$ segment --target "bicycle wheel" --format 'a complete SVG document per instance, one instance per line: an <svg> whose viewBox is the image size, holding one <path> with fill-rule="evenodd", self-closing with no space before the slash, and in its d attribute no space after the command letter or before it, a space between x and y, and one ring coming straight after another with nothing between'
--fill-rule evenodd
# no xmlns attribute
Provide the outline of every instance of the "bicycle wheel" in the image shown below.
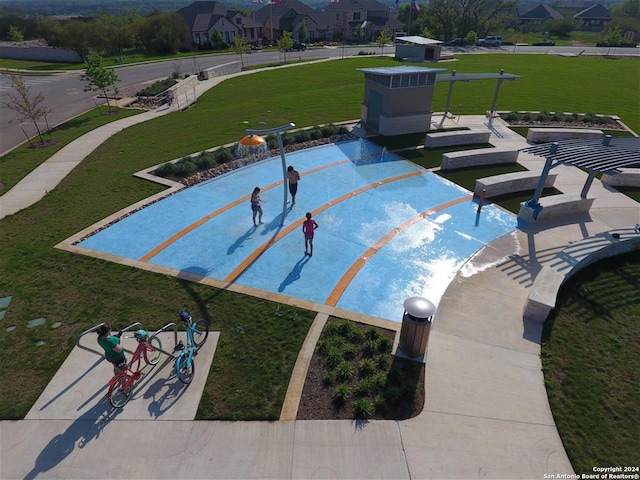
<svg viewBox="0 0 640 480"><path fill-rule="evenodd" d="M115 408L121 408L129 401L132 396L132 392L133 382L129 382L131 377L129 374L122 374L114 380L111 384L107 395L109 403Z"/></svg>
<svg viewBox="0 0 640 480"><path fill-rule="evenodd" d="M193 332L194 342L197 348L200 348L206 341L208 336L209 330L209 322L203 319L199 319L193 326L194 331Z"/></svg>
<svg viewBox="0 0 640 480"><path fill-rule="evenodd" d="M162 344L158 337L153 337L147 344L144 352L145 360L148 364L152 365L156 365L159 361L161 356Z"/></svg>
<svg viewBox="0 0 640 480"><path fill-rule="evenodd" d="M188 360L188 353L183 353L177 358L176 363L176 373L180 381L185 384L190 384L195 374L195 363L192 358L190 363Z"/></svg>

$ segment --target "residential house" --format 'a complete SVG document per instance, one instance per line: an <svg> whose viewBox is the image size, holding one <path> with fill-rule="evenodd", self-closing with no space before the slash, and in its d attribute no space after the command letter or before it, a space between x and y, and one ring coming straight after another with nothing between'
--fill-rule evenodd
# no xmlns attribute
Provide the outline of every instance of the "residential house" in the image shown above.
<svg viewBox="0 0 640 480"><path fill-rule="evenodd" d="M518 8L517 15L517 22L524 31L531 30L535 30L541 27L543 23L549 20L563 19L563 15L551 7L547 4L540 3L533 6L529 5Z"/></svg>
<svg viewBox="0 0 640 480"><path fill-rule="evenodd" d="M246 17L238 11L230 8L218 1L196 1L176 12L183 17L189 26L190 34L183 42L182 47L188 49L210 48L211 44L210 39L215 28L222 34L223 42L232 43L237 35L244 36L249 43L259 40L260 26L252 17Z"/></svg>
<svg viewBox="0 0 640 480"><path fill-rule="evenodd" d="M556 8L559 12L566 16L572 16L578 13L595 5L596 2L588 0L577 0L575 1L567 2L561 5L558 5Z"/></svg>
<svg viewBox="0 0 640 480"><path fill-rule="evenodd" d="M599 32L603 30L607 22L611 21L611 15L608 9L601 4L596 4L572 16L578 21L580 31L581 30Z"/></svg>
<svg viewBox="0 0 640 480"><path fill-rule="evenodd" d="M259 9L252 16L261 27L261 38L266 43L274 43L277 39L281 38L284 31L292 32L292 38L303 41L309 41L330 40L333 35L333 27L330 16L303 3L298 0L283 0L277 3L273 2L264 5ZM307 38L301 38L300 29L303 24L307 31Z"/></svg>
<svg viewBox="0 0 640 480"><path fill-rule="evenodd" d="M402 29L402 23L398 21L392 13L390 7L382 4L376 0L342 0L330 3L324 11L333 15L333 22L335 26L335 41L374 41L383 29L386 29L395 38L395 32Z"/></svg>

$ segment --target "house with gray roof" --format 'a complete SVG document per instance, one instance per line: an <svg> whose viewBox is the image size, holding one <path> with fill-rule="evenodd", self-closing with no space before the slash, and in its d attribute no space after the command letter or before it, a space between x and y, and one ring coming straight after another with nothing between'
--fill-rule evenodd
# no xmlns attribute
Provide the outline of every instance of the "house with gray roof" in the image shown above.
<svg viewBox="0 0 640 480"><path fill-rule="evenodd" d="M547 4L540 3L533 6L528 5L518 9L517 22L524 30L535 29L548 20L562 19L563 15Z"/></svg>
<svg viewBox="0 0 640 480"><path fill-rule="evenodd" d="M278 3L269 2L254 12L253 17L261 27L261 37L265 43L272 43L281 37L284 31L292 32L292 38L303 41L312 41L331 40L333 35L333 24L330 17L323 12L315 9L298 0L283 0ZM307 38L301 38L300 29L304 23L307 31Z"/></svg>
<svg viewBox="0 0 640 480"><path fill-rule="evenodd" d="M252 17L247 17L235 9L230 8L218 1L196 1L176 11L185 19L190 30L189 36L183 40L182 48L189 49L211 48L211 35L214 29L219 30L225 43L233 43L235 36L244 36L249 43L259 40L260 26Z"/></svg>
<svg viewBox="0 0 640 480"><path fill-rule="evenodd" d="M611 21L611 15L608 9L603 4L596 4L572 16L578 21L580 31L581 30L599 32L603 30L607 22Z"/></svg>

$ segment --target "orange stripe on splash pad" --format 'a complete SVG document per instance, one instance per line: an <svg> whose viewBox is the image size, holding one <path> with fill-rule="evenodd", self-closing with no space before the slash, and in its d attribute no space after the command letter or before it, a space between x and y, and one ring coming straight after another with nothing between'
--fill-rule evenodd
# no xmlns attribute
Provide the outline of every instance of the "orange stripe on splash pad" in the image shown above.
<svg viewBox="0 0 640 480"><path fill-rule="evenodd" d="M187 234L213 218L238 205L248 200L251 195L246 195L235 201L228 204L209 214L178 232L160 244L139 259L140 261L147 262L152 258ZM305 176L319 171L353 161L352 159L346 159L334 162L305 171L301 176ZM283 184L283 181L278 181L260 189L264 192ZM374 154L364 155L355 160L376 156L381 154L379 151Z"/></svg>
<svg viewBox="0 0 640 480"><path fill-rule="evenodd" d="M471 195L450 201L423 212L408 220L385 235L381 238L372 246L366 250L364 254L357 259L347 271L327 298L326 305L331 306L335 306L352 280L368 261L375 254L398 234L431 214L474 198Z"/></svg>
<svg viewBox="0 0 640 480"><path fill-rule="evenodd" d="M232 283L271 246L286 235L302 225L304 219L300 219L283 229L276 235L262 245L253 252L235 269L225 278L225 282ZM415 176L422 175L426 171L418 170L419 171L410 172L399 176L393 177L367 185L343 195L332 201L327 203L311 212L314 216L331 207L364 192L383 185Z"/></svg>

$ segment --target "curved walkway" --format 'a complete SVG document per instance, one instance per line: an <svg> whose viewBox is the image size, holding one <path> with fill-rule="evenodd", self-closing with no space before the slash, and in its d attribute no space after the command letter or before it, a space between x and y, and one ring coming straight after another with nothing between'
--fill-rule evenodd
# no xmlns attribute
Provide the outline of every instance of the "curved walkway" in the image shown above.
<svg viewBox="0 0 640 480"><path fill-rule="evenodd" d="M596 198L589 214L564 217L559 221L530 225L497 239L468 261L445 292L433 325L426 358L426 403L420 416L406 421L374 421L365 423L342 421L219 422L163 421L142 422L120 419L118 413L104 408L104 400L91 409L90 414L71 419L0 421L0 478L127 478L172 479L212 478L227 479L269 478L276 479L345 478L354 479L543 478L545 474L573 474L548 406L539 356L542 324L530 322L522 314L528 292L538 272L570 242L637 223L639 204L595 181L589 194ZM574 167L557 167L556 187L566 193L580 192L587 175ZM522 139L494 121L491 142L497 145L522 145ZM319 314L293 373L303 379L305 360L323 322ZM472 128L488 129L484 117L465 117L459 122ZM520 161L531 170L540 170L543 160L527 156ZM93 142L84 136L77 148Z"/></svg>

